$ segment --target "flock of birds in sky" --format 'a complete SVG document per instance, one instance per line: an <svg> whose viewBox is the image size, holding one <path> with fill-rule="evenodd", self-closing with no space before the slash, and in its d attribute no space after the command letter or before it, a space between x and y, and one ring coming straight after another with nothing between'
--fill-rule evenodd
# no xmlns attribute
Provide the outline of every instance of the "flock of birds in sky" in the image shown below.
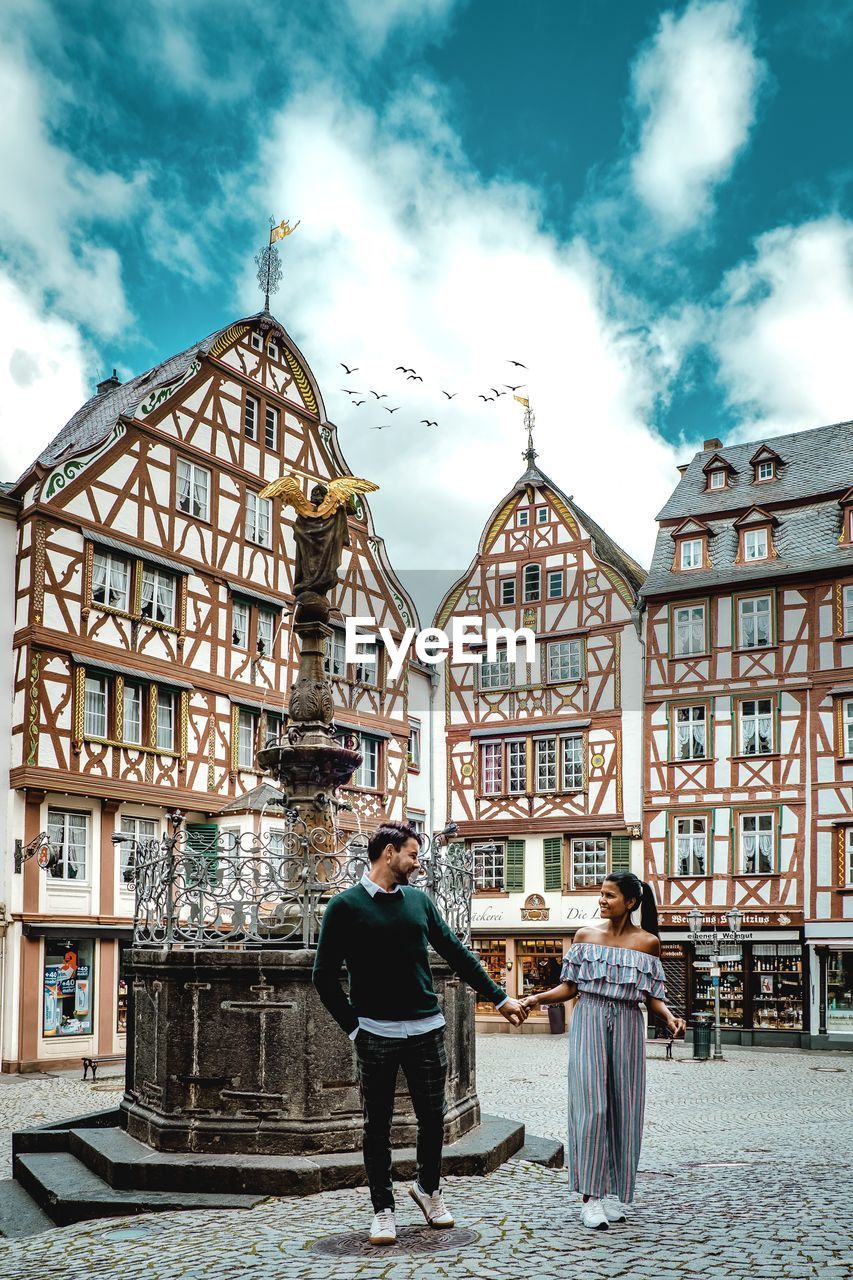
<svg viewBox="0 0 853 1280"><path fill-rule="evenodd" d="M389 398L389 393L381 393L372 389L362 391L349 387L345 387L341 390L350 397L350 403L355 407L360 407L366 404L378 408L382 401ZM526 384L502 384L503 390L493 387L489 387L490 394L479 393L475 398L487 403L496 402L498 398L509 393L516 394L522 390ZM414 368L400 365L395 368L395 373L401 374L406 382L423 383L424 379ZM348 378L360 371L357 366L349 366L341 361L341 367ZM459 396L458 392L439 389L441 394L450 402ZM390 418L401 409L401 405L389 406L381 405ZM438 420L428 419L421 419L419 424L434 428L439 425ZM527 370L527 366L521 362L513 359L508 359L507 363L518 369ZM396 424L392 420L369 428L380 431ZM368 400L368 396L374 397L373 401Z"/></svg>

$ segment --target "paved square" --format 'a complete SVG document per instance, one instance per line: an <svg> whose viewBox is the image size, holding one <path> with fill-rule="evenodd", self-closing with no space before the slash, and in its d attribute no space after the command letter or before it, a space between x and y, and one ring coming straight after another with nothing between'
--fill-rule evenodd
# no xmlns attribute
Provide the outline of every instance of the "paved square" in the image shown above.
<svg viewBox="0 0 853 1280"><path fill-rule="evenodd" d="M125 1280L240 1280L244 1277L388 1280L611 1277L627 1280L686 1277L840 1280L852 1272L850 1149L853 1144L853 1054L731 1049L724 1064L694 1062L685 1046L677 1046L675 1062L665 1062L662 1046L652 1045L650 1052L647 1122L637 1201L629 1223L598 1234L580 1229L575 1198L566 1191L566 1174L513 1160L487 1179L451 1179L446 1189L460 1228L436 1240L426 1236L408 1196L397 1197L401 1242L396 1249L364 1250L361 1244L371 1215L365 1191L347 1191L291 1201L268 1200L252 1211L157 1215L85 1224L20 1240L0 1241L0 1274L10 1280L71 1280L82 1275ZM564 1137L566 1038L509 1035L478 1038L478 1080L483 1109L523 1118L533 1133ZM66 1079L27 1077L0 1081L0 1123L17 1125L109 1105L118 1094Z"/></svg>

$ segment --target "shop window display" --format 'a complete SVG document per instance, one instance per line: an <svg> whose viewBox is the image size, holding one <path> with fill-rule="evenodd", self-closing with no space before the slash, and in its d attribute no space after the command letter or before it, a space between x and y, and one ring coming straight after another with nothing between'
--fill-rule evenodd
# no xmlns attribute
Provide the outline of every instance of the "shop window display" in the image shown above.
<svg viewBox="0 0 853 1280"><path fill-rule="evenodd" d="M853 1034L853 951L839 950L831 950L828 957L827 976L827 1032Z"/></svg>
<svg viewBox="0 0 853 1280"><path fill-rule="evenodd" d="M751 984L752 985L753 1027L786 1030L801 1030L803 1025L802 1006L802 953L799 944L756 943L753 947Z"/></svg>
<svg viewBox="0 0 853 1280"><path fill-rule="evenodd" d="M742 946L723 945L721 949L720 974L720 1018L722 1027L742 1027L744 1023L744 975ZM710 972L706 970L696 970L696 984L693 1005L693 1013L714 1014L714 992ZM706 959L710 958L707 950L697 948L697 958Z"/></svg>
<svg viewBox="0 0 853 1280"><path fill-rule="evenodd" d="M474 938L472 942L472 949L493 981L502 987L506 985L506 939ZM478 998L476 1005L477 1010L490 1013L494 1011L492 1002Z"/></svg>
<svg viewBox="0 0 853 1280"><path fill-rule="evenodd" d="M559 938L526 938L519 941L516 946L517 962L520 968L519 998L544 991L558 983L564 954L563 941Z"/></svg>
<svg viewBox="0 0 853 1280"><path fill-rule="evenodd" d="M94 944L92 940L45 942L43 981L43 1037L48 1038L72 1036L87 1036L93 1033L94 992L93 987L93 960Z"/></svg>

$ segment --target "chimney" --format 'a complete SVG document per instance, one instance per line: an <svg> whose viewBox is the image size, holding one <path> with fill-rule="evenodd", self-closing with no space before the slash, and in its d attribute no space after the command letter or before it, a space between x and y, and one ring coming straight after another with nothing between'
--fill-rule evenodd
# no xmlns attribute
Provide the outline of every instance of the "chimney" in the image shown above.
<svg viewBox="0 0 853 1280"><path fill-rule="evenodd" d="M117 370L114 368L111 376L99 382L96 389L99 396L105 394L122 385L117 376Z"/></svg>
<svg viewBox="0 0 853 1280"><path fill-rule="evenodd" d="M718 438L711 438L704 441L703 451L708 451L721 449L723 445L722 441Z"/></svg>

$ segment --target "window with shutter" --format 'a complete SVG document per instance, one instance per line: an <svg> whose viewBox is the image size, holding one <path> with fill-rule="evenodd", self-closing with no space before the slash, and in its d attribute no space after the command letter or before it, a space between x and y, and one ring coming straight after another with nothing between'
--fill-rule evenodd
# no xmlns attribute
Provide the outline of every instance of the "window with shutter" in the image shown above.
<svg viewBox="0 0 853 1280"><path fill-rule="evenodd" d="M611 841L611 851L610 868L612 873L625 872L631 871L630 865L631 841L629 836L612 836Z"/></svg>
<svg viewBox="0 0 853 1280"><path fill-rule="evenodd" d="M563 842L561 837L544 839L544 887L546 891L559 891L562 887L562 848Z"/></svg>
<svg viewBox="0 0 853 1280"><path fill-rule="evenodd" d="M505 887L507 892L524 892L524 866L525 840L507 840L506 847Z"/></svg>
<svg viewBox="0 0 853 1280"><path fill-rule="evenodd" d="M186 836L184 851L184 872L185 882L189 885L207 883L214 884L219 882L220 872L218 865L218 825L214 823L208 824L187 824L185 828Z"/></svg>

